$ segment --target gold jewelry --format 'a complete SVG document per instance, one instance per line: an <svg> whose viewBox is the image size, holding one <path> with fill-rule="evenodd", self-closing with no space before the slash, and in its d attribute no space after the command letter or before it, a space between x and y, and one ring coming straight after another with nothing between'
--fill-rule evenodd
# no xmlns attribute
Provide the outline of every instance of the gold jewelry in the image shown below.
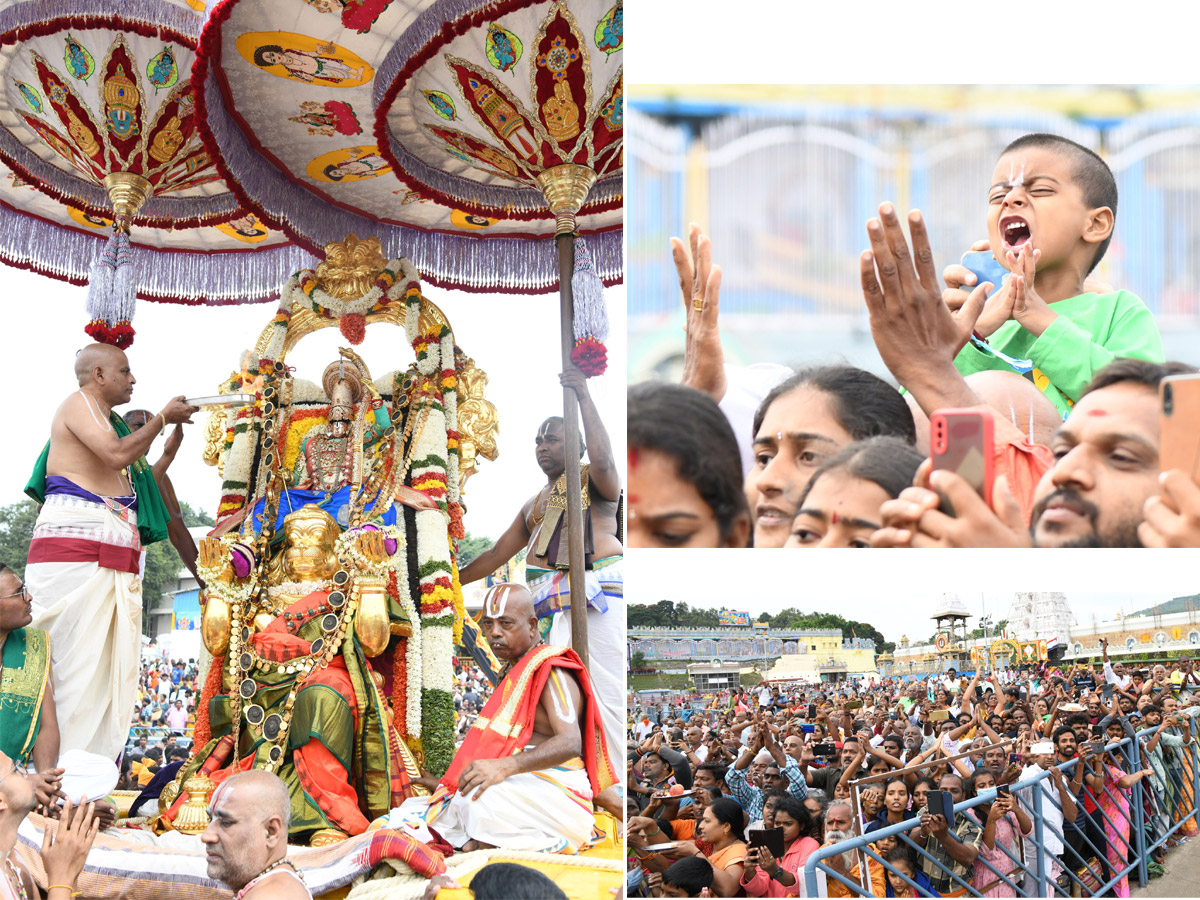
<svg viewBox="0 0 1200 900"><path fill-rule="evenodd" d="M704 296L697 294L699 295L694 296L692 305L694 310L701 311L704 309L705 301Z"/></svg>
<svg viewBox="0 0 1200 900"><path fill-rule="evenodd" d="M162 426L160 430L164 430L167 428L168 424L165 418L165 415L161 412L157 415L162 418Z"/></svg>

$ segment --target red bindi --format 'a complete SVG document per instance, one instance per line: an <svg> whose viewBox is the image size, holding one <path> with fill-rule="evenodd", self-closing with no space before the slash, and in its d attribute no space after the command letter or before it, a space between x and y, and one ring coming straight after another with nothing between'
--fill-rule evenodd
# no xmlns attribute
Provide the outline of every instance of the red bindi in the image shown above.
<svg viewBox="0 0 1200 900"><path fill-rule="evenodd" d="M629 448L627 452L627 460L629 468L637 468L640 452L639 448Z"/></svg>
<svg viewBox="0 0 1200 900"><path fill-rule="evenodd" d="M831 524L838 524L840 518L838 512L833 511L831 515Z"/></svg>
<svg viewBox="0 0 1200 900"><path fill-rule="evenodd" d="M1091 410L1086 413L1090 417L1103 417L1109 415L1105 410Z"/></svg>

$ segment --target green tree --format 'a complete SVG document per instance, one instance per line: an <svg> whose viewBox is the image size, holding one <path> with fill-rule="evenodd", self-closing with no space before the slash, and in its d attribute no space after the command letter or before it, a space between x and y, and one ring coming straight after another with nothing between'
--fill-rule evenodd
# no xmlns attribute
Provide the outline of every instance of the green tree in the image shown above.
<svg viewBox="0 0 1200 900"><path fill-rule="evenodd" d="M12 569L19 577L23 577L33 530L37 515L37 505L29 498L0 508L0 561Z"/></svg>
<svg viewBox="0 0 1200 900"><path fill-rule="evenodd" d="M175 549L167 539L150 545L146 549L146 562L144 575L142 581L142 631L148 636L152 636L150 628L150 612L162 603L164 593L176 589L180 571L183 569L183 563Z"/></svg>
<svg viewBox="0 0 1200 900"><path fill-rule="evenodd" d="M480 554L494 545L494 540L488 537L475 536L468 532L460 542L459 547L459 559L465 563L471 561Z"/></svg>
<svg viewBox="0 0 1200 900"><path fill-rule="evenodd" d="M647 668L644 652L636 651L631 654L630 661L630 668L635 671L641 670Z"/></svg>
<svg viewBox="0 0 1200 900"><path fill-rule="evenodd" d="M203 526L212 527L216 524L212 516L204 510L200 509L195 509L185 502L180 501L180 508L185 525L189 527Z"/></svg>

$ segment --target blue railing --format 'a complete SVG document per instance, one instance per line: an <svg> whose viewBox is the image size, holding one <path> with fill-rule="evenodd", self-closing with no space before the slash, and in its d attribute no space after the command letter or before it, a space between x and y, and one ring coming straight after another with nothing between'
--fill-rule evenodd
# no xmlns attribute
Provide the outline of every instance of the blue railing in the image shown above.
<svg viewBox="0 0 1200 900"><path fill-rule="evenodd" d="M1142 887L1149 879L1147 859L1189 821L1198 821L1196 799L1200 792L1200 759L1195 718L1186 720L1191 741L1174 753L1181 765L1156 767L1144 750L1157 729L1149 728L1106 747L1106 758L1113 750L1121 750L1125 775L1152 767L1154 777L1144 777L1128 789L1128 837L1097 802L1095 813L1088 813L1080 803L1075 820L1077 837L1071 838L1052 822L1061 819L1062 805L1042 785L1052 775L1048 770L1011 786L1014 796L1033 820L1031 834L1024 839L1033 850L1032 859L1024 859L1019 847L1013 850L995 841L1014 868L1004 873L982 857L978 859L992 874L986 889L998 887L997 879L1019 896L1103 896L1125 877L1134 877ZM918 824L911 819L823 848L808 856L803 869L807 897L818 896L818 872L846 887L851 896L871 896L869 872L875 865L896 876L922 896L932 896L885 860L869 845L893 835L951 879L950 890L981 897L983 893L968 880L953 874L906 834ZM862 873L862 860L867 859L866 887L825 861L854 850ZM1050 860L1059 856L1046 848L1050 837L1063 846L1062 856L1068 861L1061 876L1053 878ZM954 806L955 816L995 798L994 788ZM1116 859L1109 859L1110 842L1105 833L1105 824L1118 834ZM1068 785L1078 759L1060 765ZM1154 810L1154 822L1146 823L1145 806ZM1101 791L1115 798L1107 778ZM1047 803L1059 811L1047 820ZM1098 799L1085 781L1084 794Z"/></svg>

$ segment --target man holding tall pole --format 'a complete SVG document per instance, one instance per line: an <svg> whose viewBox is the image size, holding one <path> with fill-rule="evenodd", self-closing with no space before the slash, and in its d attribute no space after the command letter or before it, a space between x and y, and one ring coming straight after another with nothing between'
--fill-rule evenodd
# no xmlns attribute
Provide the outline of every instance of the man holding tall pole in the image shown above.
<svg viewBox="0 0 1200 900"><path fill-rule="evenodd" d="M546 484L524 504L517 517L496 543L460 570L461 583L466 584L491 574L523 548L528 548L526 575L545 639L551 644L589 650L598 664L589 666L610 748L623 746L624 720L624 608L622 577L623 548L617 536L620 481L608 434L588 391L584 375L573 366L559 376L582 421L589 464L578 463L583 450L568 458L563 419L553 416L542 423L534 440L538 463L547 478ZM572 634L573 598L577 591L588 598L585 639L580 645ZM580 478L579 498L582 526L573 530L569 518L568 476L573 471ZM583 557L581 566L571 559L570 549L577 539Z"/></svg>

